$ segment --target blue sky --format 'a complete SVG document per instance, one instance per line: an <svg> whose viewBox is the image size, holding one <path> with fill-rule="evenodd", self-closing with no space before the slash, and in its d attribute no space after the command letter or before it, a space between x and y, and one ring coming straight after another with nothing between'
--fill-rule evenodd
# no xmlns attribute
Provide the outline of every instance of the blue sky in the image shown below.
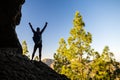
<svg viewBox="0 0 120 80"><path fill-rule="evenodd" d="M70 30L73 26L72 22L74 17L75 12L78 11L80 12L86 25L85 28L86 31L91 33L93 41L91 45L92 45L92 49L93 48L101 53L104 47L104 46L108 45L110 49L110 51L114 53L115 57L119 62L120 60L120 35L119 37L120 31L120 0L26 0L25 4L22 7L22 16L20 25L18 25L17 30L17 35L20 40L21 44L23 40L27 40L26 41L28 45L28 49L30 54L32 53L34 44L32 40L33 33L32 32L28 24L30 22L31 22L35 30L37 26L38 27L43 28L44 25L47 20L48 24L48 25L42 37L43 41L42 58L53 58L53 54L55 53L59 46L58 42L62 37L67 40L67 39L69 36L69 32ZM38 51L37 50L36 55L38 55Z"/></svg>

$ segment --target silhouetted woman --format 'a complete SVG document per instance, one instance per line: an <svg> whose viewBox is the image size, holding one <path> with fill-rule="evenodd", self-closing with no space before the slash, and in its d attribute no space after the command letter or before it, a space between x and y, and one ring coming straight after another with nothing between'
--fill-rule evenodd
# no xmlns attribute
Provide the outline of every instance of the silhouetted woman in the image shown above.
<svg viewBox="0 0 120 80"><path fill-rule="evenodd" d="M48 23L46 21L45 25L41 31L39 27L36 28L36 31L34 30L30 22L29 23L30 27L32 31L34 34L33 38L34 44L35 42L34 49L32 55L32 60L33 60L35 53L38 47L39 49L39 59L41 62L41 58L42 46L42 34L47 26Z"/></svg>

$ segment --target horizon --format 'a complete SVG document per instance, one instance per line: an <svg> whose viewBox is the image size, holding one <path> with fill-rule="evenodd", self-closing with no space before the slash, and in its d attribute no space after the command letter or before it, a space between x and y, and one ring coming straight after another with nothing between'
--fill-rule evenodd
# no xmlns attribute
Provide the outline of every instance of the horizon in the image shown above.
<svg viewBox="0 0 120 80"><path fill-rule="evenodd" d="M83 18L84 24L85 22L85 27L84 29L92 34L92 42L91 47L93 48L100 53L102 53L102 51L106 45L109 46L110 51L114 53L115 59L118 61L120 61L120 48L119 50L120 45L119 40L120 42L120 36L119 38L120 30L120 19L120 8L119 10L120 4L119 6L120 1L118 0L105 0L107 1L101 0L97 1L93 0L90 1L86 0L81 0L77 1L71 0L72 1L66 0L67 1L62 0L60 1L50 0L52 1L46 0L40 0L42 1L37 0L35 1L27 1L23 4L22 9L22 16L21 20L20 25L17 26L17 34L21 44L24 39L27 43L28 49L31 55L34 45L33 39L32 41L33 34L28 24L30 22L31 22L35 30L37 26L38 27L43 28L45 22L48 22L48 25L42 36L43 42L42 55L42 59L45 58L49 58L53 59L53 54L55 53L59 46L58 44L61 37L62 38L63 37L66 41L70 34L69 33L71 29L73 26L72 22L76 11L79 11ZM38 49L36 53L35 55L38 55Z"/></svg>

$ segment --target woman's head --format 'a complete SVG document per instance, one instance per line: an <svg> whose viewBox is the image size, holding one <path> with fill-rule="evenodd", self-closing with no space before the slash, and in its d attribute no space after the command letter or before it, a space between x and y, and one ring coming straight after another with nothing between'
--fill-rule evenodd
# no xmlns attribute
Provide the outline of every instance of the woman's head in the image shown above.
<svg viewBox="0 0 120 80"><path fill-rule="evenodd" d="M36 30L38 31L36 32L40 32L40 28L38 26Z"/></svg>

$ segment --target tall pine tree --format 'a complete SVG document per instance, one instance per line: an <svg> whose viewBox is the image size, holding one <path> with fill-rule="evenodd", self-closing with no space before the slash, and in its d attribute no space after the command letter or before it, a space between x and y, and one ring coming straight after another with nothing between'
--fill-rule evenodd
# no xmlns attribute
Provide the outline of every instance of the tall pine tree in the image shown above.
<svg viewBox="0 0 120 80"><path fill-rule="evenodd" d="M84 27L85 25L82 19L82 17L78 11L77 11L75 15L75 17L73 21L73 27L70 32L70 35L67 41L69 42L67 44L66 41L62 38L59 43L60 45L58 49L56 54L55 55L54 60L55 58L55 63L54 68L57 69L55 70L62 74L64 74L70 78L72 79L70 80L76 80L81 79L81 80L85 78L87 76L88 72L88 67L86 66L85 65L87 61L87 58L84 58L83 56L89 53L91 49L90 43L92 42L92 35L88 32L85 31ZM55 64L58 62L58 63L60 62L63 64L60 66L56 66L59 64ZM59 71L57 70L58 68L59 70Z"/></svg>

